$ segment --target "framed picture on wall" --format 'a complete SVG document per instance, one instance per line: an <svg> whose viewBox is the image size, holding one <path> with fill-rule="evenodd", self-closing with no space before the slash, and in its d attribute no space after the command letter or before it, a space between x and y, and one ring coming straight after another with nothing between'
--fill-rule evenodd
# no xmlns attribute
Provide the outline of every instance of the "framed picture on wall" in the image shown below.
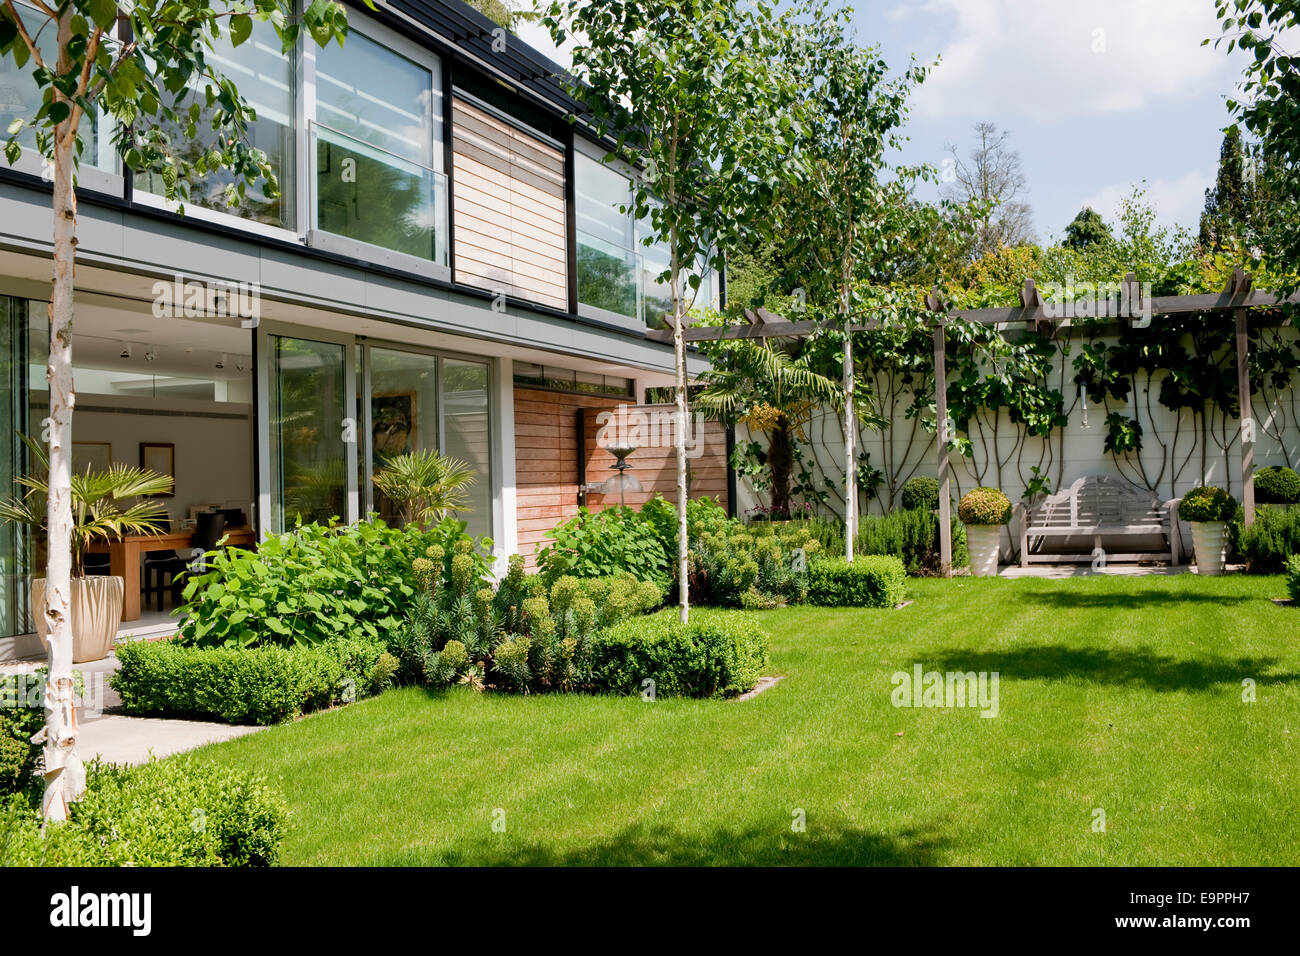
<svg viewBox="0 0 1300 956"><path fill-rule="evenodd" d="M415 390L372 395L372 450L376 465L387 459L415 450L418 446L417 397Z"/></svg>
<svg viewBox="0 0 1300 956"><path fill-rule="evenodd" d="M175 497L175 476L174 443L162 443L140 442L139 447L140 467L173 478L172 490L152 497Z"/></svg>
<svg viewBox="0 0 1300 956"><path fill-rule="evenodd" d="M73 441L72 467L74 474L83 474L87 471L96 472L103 472L109 470L112 465L112 443L98 442L77 442Z"/></svg>

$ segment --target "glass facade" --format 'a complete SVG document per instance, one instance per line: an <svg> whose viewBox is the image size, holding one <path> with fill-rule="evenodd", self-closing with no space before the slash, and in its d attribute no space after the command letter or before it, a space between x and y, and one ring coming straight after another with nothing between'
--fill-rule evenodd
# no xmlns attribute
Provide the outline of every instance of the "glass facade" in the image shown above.
<svg viewBox="0 0 1300 956"><path fill-rule="evenodd" d="M440 434L438 406L438 361L436 357L414 352L374 347L368 349L370 372L370 435L373 469L381 469L391 457L415 451L439 449ZM399 521L399 512L393 502L371 485L372 509L391 524Z"/></svg>
<svg viewBox="0 0 1300 956"><path fill-rule="evenodd" d="M446 265L446 178L437 170L442 150L440 117L434 107L441 81L437 71L391 51L363 34L352 31L343 46L332 45L316 52L315 119L312 129L315 157L314 227L322 231L436 263Z"/></svg>
<svg viewBox="0 0 1300 956"><path fill-rule="evenodd" d="M40 336L44 323L37 318L35 329L31 329L33 313L39 314L40 303L30 303L24 299L0 296L0 380L5 386L6 393L0 401L0 492L7 496L22 492L14 483L14 478L24 473L28 467L27 452L17 435L29 433L31 429L29 370L33 357L29 345L33 337ZM29 530L7 522L0 522L0 637L8 637L31 632L34 628L30 613L30 578L40 556L33 553L33 540Z"/></svg>
<svg viewBox="0 0 1300 956"><path fill-rule="evenodd" d="M15 119L30 120L42 102L43 90L30 78L36 64L30 60L20 70L10 55L0 56L0 130L7 130ZM106 118L93 114L83 119L80 133L83 145L80 164L115 173L121 168L111 143L111 128ZM52 70L57 59L58 46L54 29L47 24L44 14L39 14L28 4L17 2L15 6L29 32L35 37L43 59ZM32 128L25 126L18 135L19 143L26 149L35 150L35 134Z"/></svg>
<svg viewBox="0 0 1300 956"><path fill-rule="evenodd" d="M492 480L491 457L490 378L488 366L483 363L446 358L442 362L443 373L442 412L444 432L443 454L467 463L475 469L479 477L468 489L470 504L468 512L456 516L467 522L467 530L474 535L490 534L492 527Z"/></svg>
<svg viewBox="0 0 1300 956"><path fill-rule="evenodd" d="M346 348L342 345L273 335L268 387L271 490L270 530L277 531L292 529L296 523L323 522L347 516L347 447L344 426L347 405Z"/></svg>
<svg viewBox="0 0 1300 956"><path fill-rule="evenodd" d="M670 269L671 257L665 242L645 242L653 233L649 218L637 219L631 211L632 191L630 179L603 163L579 152L576 156L575 184L576 190L578 300L582 306L638 320L652 328L664 327L663 314L672 312L671 284L658 278ZM718 305L717 288L712 268L703 271L699 292L693 292L687 284L683 289L689 308L706 308Z"/></svg>
<svg viewBox="0 0 1300 956"><path fill-rule="evenodd" d="M208 56L214 69L234 82L240 93L256 112L256 119L247 127L249 144L265 152L277 178L278 193L272 196L265 181L248 187L242 201L236 206L227 205L226 188L240 180L227 170L208 174L202 181L191 185L189 203L281 228L294 228L295 198L295 130L294 59L282 51L280 40L270 24L255 20L252 35L236 48L225 37L215 40L215 51ZM210 128L214 107L207 106L201 83L183 99L184 106L197 102L200 107L199 136L183 144L183 150L194 158L217 142L217 134ZM159 195L165 193L161 175L154 173L135 177L136 188ZM166 130L174 143L182 141L179 129L172 127Z"/></svg>

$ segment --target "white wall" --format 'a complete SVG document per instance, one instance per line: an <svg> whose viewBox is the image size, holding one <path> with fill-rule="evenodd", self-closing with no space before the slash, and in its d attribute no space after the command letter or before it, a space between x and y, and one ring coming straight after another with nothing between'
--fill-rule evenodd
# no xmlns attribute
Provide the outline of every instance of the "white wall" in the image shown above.
<svg viewBox="0 0 1300 956"><path fill-rule="evenodd" d="M1139 388L1124 401L1098 406L1089 401L1086 428L1078 388L1073 383L1073 351L1056 364L1050 383L1063 393L1069 423L1045 439L1028 437L1002 413L998 418L996 441L991 420L985 417L983 434L971 423L974 457L950 456L955 498L980 483L1000 487L1014 503L1019 501L1036 464L1051 480L1052 491L1062 490L1078 477L1093 474L1117 475L1141 486L1151 487L1163 498L1179 497L1196 484L1207 483L1223 487L1240 500L1242 489L1239 430L1235 414L1207 416L1216 426L1204 444L1204 470L1200 435L1194 433L1192 416L1184 410L1177 428L1175 413L1157 402L1161 376L1154 378L1147 396L1144 375L1139 377ZM896 495L909 476L938 474L935 435L903 414L912 397L906 392L892 414L892 427L883 431L859 428L859 450L870 453L870 462L896 474ZM1290 388L1255 393L1252 397L1256 431L1254 465L1300 465L1300 384L1293 374ZM843 432L840 415L826 408L817 413L807 430L811 441L802 447L820 486L824 475L830 478L838 493L832 493L828 510L843 516ZM1106 415L1112 411L1140 421L1144 432L1142 457L1126 456L1120 461L1104 450ZM768 501L768 494L756 492L749 480L739 480L738 513ZM891 509L890 488L882 484L877 499L861 504L863 513L880 513ZM737 427L737 442L751 440L744 426ZM1295 330L1282 330L1294 339Z"/></svg>
<svg viewBox="0 0 1300 956"><path fill-rule="evenodd" d="M242 404L173 400L161 401L79 393L73 417L73 442L111 442L114 461L132 465L139 465L139 442L175 443L176 497L162 500L172 518L188 517L190 506L211 503L242 507L252 520L253 483L250 406ZM45 404L45 394L33 393L33 403Z"/></svg>

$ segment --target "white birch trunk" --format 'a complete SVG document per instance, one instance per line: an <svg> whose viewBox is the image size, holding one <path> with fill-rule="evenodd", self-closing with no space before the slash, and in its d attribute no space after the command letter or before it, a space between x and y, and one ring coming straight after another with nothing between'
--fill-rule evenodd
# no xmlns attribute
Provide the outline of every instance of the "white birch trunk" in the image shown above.
<svg viewBox="0 0 1300 956"><path fill-rule="evenodd" d="M687 504L688 500L687 461L687 428L689 424L686 355L684 333L686 318L680 282L676 228L672 235L671 288L674 312L674 345L676 376L676 416L675 443L677 470L679 618L683 624L689 620L689 603L688 560L689 550Z"/></svg>
<svg viewBox="0 0 1300 956"><path fill-rule="evenodd" d="M44 610L48 645L48 671L45 698L46 726L37 739L44 744L45 789L42 808L46 822L67 820L69 803L81 797L85 786L84 769L76 749L78 731L72 666L73 646L70 609L72 566L71 542L73 526L71 488L72 415L75 397L71 359L76 241L76 200L73 182L74 152L80 111L75 111L72 118L57 126L55 140L53 192L53 248L54 270L49 319L50 342L47 375L49 390L49 416L42 431L48 430L49 477L47 562ZM70 12L59 20L60 74L69 68L66 50L72 38Z"/></svg>
<svg viewBox="0 0 1300 956"><path fill-rule="evenodd" d="M849 330L850 319L846 310L844 323L845 333L843 355L843 386L845 393L844 418L846 494L845 558L850 564L853 560L858 514L858 490L856 486L856 416L854 398L854 363L851 336Z"/></svg>

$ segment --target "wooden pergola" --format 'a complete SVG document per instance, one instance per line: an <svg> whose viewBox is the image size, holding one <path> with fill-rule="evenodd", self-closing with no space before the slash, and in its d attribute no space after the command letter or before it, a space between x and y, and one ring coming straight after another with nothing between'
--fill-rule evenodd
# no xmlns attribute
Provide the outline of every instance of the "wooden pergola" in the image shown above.
<svg viewBox="0 0 1300 956"><path fill-rule="evenodd" d="M954 318L989 326L1023 325L1031 331L1070 325L1074 318L1051 315L1032 279L1028 279L1020 293L1021 304L1017 307L947 310L937 289L926 295L926 308L939 317L930 320L934 339L935 392L942 574L951 577L951 486L947 426L945 343L945 328ZM1300 291L1282 299L1271 292L1254 290L1252 276L1237 268L1223 293L1150 297L1150 316L1208 312L1233 312L1235 319L1236 364L1239 396L1243 506L1246 524L1254 523L1254 430L1248 360L1247 313L1252 308L1272 308L1300 302ZM791 321L761 308L745 312L747 324L709 327L688 327L682 330L687 343L770 338L805 338L822 331L850 332L879 330L880 320L851 321L847 328L835 321ZM846 494L846 557L852 561L852 544L856 527L856 504L849 477L856 472L855 428L846 428L845 454ZM847 401L846 418L851 419L854 372L850 336L845 336L843 371ZM1131 271L1120 285L1120 302L1140 302L1140 283ZM671 316L663 316L668 328L646 331L647 339L671 343L674 331ZM1131 316L1094 316L1122 321Z"/></svg>

